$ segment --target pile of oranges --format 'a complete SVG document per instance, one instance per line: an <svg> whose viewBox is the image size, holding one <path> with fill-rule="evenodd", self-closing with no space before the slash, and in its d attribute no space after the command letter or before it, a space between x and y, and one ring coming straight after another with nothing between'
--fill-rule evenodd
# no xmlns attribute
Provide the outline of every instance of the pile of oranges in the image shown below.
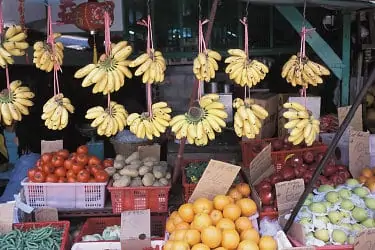
<svg viewBox="0 0 375 250"><path fill-rule="evenodd" d="M217 195L212 201L205 198L200 198L191 203L186 203L180 206L178 210L172 213L166 223L166 229L169 234L169 239L164 246L163 250L230 250L234 249L241 250L277 250L277 244L275 240L269 236L260 237L258 231L253 228L252 221L248 218L257 213L257 207L255 203L252 199L248 198L251 191L247 184L241 183L229 191L227 195Z"/></svg>
<svg viewBox="0 0 375 250"><path fill-rule="evenodd" d="M362 184L363 184L368 188L369 188L372 193L374 193L375 191L375 168L372 169L367 167L365 168L363 168L361 172L361 176L359 178L358 176L358 181Z"/></svg>

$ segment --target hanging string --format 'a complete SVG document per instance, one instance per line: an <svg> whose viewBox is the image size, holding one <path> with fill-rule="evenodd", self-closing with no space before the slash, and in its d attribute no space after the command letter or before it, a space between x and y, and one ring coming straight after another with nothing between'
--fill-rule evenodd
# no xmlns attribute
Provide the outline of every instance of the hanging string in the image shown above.
<svg viewBox="0 0 375 250"><path fill-rule="evenodd" d="M247 57L248 59L249 57L249 43L248 26L248 22L247 18L248 10L249 1L248 1L246 9L246 16L239 20L244 26L244 50ZM250 89L249 87L248 96L247 95L247 86L245 86L244 89L244 99L249 98L250 98Z"/></svg>
<svg viewBox="0 0 375 250"><path fill-rule="evenodd" d="M2 6L3 2L4 1L0 0L0 34L1 38L4 30L4 28L3 11L3 10ZM6 83L7 89L10 90L10 81L8 65L7 64L5 68L6 78ZM11 94L10 91L8 91L9 95Z"/></svg>
<svg viewBox="0 0 375 250"><path fill-rule="evenodd" d="M111 20L109 15L108 12L105 12L104 15L104 22L105 30L104 28L105 38L105 52L107 57L109 57L111 52L111 48L110 33L110 26ZM110 94L109 92L107 95L107 104L109 112L111 113L110 104L111 101Z"/></svg>
<svg viewBox="0 0 375 250"><path fill-rule="evenodd" d="M97 56L97 51L96 40L96 36L97 35L93 34L93 63L96 64L97 64L98 59Z"/></svg>
<svg viewBox="0 0 375 250"><path fill-rule="evenodd" d="M203 32L203 25L207 24L210 21L207 19L206 18L203 22L200 18L199 20L198 25L198 49L199 53L206 53L207 50ZM199 80L198 85L198 100L200 100L202 93L203 81L201 80Z"/></svg>
<svg viewBox="0 0 375 250"><path fill-rule="evenodd" d="M20 23L22 27L23 31L26 31L25 18L25 0L18 0L19 2L18 10L20 19ZM25 53L26 64L29 64L30 60L29 59L29 55L27 49Z"/></svg>

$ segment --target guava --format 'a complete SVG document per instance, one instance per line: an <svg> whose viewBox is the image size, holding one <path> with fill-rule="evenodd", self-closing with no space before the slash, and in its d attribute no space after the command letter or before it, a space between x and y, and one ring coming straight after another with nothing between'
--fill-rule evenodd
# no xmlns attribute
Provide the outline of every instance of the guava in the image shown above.
<svg viewBox="0 0 375 250"><path fill-rule="evenodd" d="M330 202L333 203L335 203L339 201L340 200L340 196L338 192L332 191L328 192L325 196L325 199Z"/></svg>
<svg viewBox="0 0 375 250"><path fill-rule="evenodd" d="M365 219L365 220L361 222L361 226L362 225L368 228L372 228L375 227L375 224L373 219L372 218L369 218Z"/></svg>
<svg viewBox="0 0 375 250"><path fill-rule="evenodd" d="M329 240L329 231L326 229L317 229L314 233L314 235L316 238L325 242L328 242Z"/></svg>
<svg viewBox="0 0 375 250"><path fill-rule="evenodd" d="M340 197L345 199L349 199L351 197L352 193L350 190L346 189L341 189L339 192Z"/></svg>
<svg viewBox="0 0 375 250"><path fill-rule="evenodd" d="M309 207L310 211L314 213L326 213L327 211L327 206L322 203L318 202L314 202L309 205Z"/></svg>
<svg viewBox="0 0 375 250"><path fill-rule="evenodd" d="M324 184L322 185L320 185L318 189L318 192L326 192L334 190L334 187L330 185Z"/></svg>
<svg viewBox="0 0 375 250"><path fill-rule="evenodd" d="M346 185L353 187L354 186L359 185L359 184L358 180L351 178L352 179L347 179L346 181Z"/></svg>
<svg viewBox="0 0 375 250"><path fill-rule="evenodd" d="M347 237L345 232L341 230L337 229L333 230L332 234L332 238L334 242L338 243L343 244L347 241Z"/></svg>
<svg viewBox="0 0 375 250"><path fill-rule="evenodd" d="M340 212L336 211L331 211L328 213L328 217L332 224L337 224L341 221L343 217Z"/></svg>
<svg viewBox="0 0 375 250"><path fill-rule="evenodd" d="M353 192L358 196L362 198L366 197L369 193L368 189L367 189L363 187L357 187L353 189Z"/></svg>
<svg viewBox="0 0 375 250"><path fill-rule="evenodd" d="M364 208L358 207L356 207L352 210L352 214L353 218L359 222L361 222L367 219L368 218L368 214L366 210Z"/></svg>
<svg viewBox="0 0 375 250"><path fill-rule="evenodd" d="M373 198L367 198L369 197L365 198L365 203L367 207L368 208L374 210L375 210L375 199Z"/></svg>
<svg viewBox="0 0 375 250"><path fill-rule="evenodd" d="M354 204L351 200L347 199L345 199L341 201L341 205L340 206L342 209L350 211L354 209L355 205Z"/></svg>

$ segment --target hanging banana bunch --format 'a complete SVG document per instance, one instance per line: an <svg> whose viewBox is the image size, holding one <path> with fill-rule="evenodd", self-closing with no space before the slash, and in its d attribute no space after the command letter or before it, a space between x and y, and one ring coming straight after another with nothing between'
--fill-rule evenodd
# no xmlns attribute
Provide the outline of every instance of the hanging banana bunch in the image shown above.
<svg viewBox="0 0 375 250"><path fill-rule="evenodd" d="M216 71L218 70L218 65L217 61L221 61L221 56L218 52L208 49L207 50L200 53L198 55L194 60L193 63L193 71L195 75L198 80L203 81L209 82L212 79L214 79L216 75Z"/></svg>
<svg viewBox="0 0 375 250"><path fill-rule="evenodd" d="M283 117L287 118L289 120L284 126L285 129L289 129L290 133L288 139L289 142L293 143L293 145L299 145L304 141L307 146L311 146L315 142L316 138L320 131L320 126L319 128L320 123L318 119L315 119L313 115L310 115L310 112L302 105L298 103L294 102L288 102L283 104L284 108L289 109L283 113Z"/></svg>
<svg viewBox="0 0 375 250"><path fill-rule="evenodd" d="M54 65L59 65L60 67L63 63L63 59L64 55L63 56L64 47L61 42L56 42L57 38L61 37L61 33L53 33L53 41L49 42L45 41L39 41L35 42L33 46L34 50L33 57L33 62L37 68L43 71L50 72L54 69Z"/></svg>
<svg viewBox="0 0 375 250"><path fill-rule="evenodd" d="M19 25L14 25L7 28L4 33L2 41L0 45L0 65L3 69L9 64L13 64L14 62L13 56L22 56L26 54L26 51L29 45L26 41L27 35L26 31Z"/></svg>
<svg viewBox="0 0 375 250"><path fill-rule="evenodd" d="M237 136L241 137L245 136L250 139L254 139L260 132L262 125L262 121L268 117L268 113L263 107L259 105L254 103L254 101L249 98L243 100L239 98L235 98L233 102L233 108L237 109L237 110L234 116L234 129Z"/></svg>
<svg viewBox="0 0 375 250"><path fill-rule="evenodd" d="M65 128L68 124L69 120L69 113L73 114L75 109L71 102L69 98L64 97L63 93L59 93L52 97L44 104L43 108L43 112L41 118L45 121L45 125L48 129L55 130L61 130Z"/></svg>

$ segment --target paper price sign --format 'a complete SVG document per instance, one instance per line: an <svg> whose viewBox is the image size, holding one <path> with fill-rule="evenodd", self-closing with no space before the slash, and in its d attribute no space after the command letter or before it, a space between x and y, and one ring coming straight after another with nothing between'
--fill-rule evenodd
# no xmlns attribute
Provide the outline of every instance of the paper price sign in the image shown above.
<svg viewBox="0 0 375 250"><path fill-rule="evenodd" d="M357 237L354 244L354 249L357 250L375 250L375 230L374 228L372 229L367 229L361 232Z"/></svg>
<svg viewBox="0 0 375 250"><path fill-rule="evenodd" d="M289 210L293 208L303 193L305 188L303 179L295 179L295 180L277 183L275 186L276 190L276 197L277 201L278 209L279 212Z"/></svg>

